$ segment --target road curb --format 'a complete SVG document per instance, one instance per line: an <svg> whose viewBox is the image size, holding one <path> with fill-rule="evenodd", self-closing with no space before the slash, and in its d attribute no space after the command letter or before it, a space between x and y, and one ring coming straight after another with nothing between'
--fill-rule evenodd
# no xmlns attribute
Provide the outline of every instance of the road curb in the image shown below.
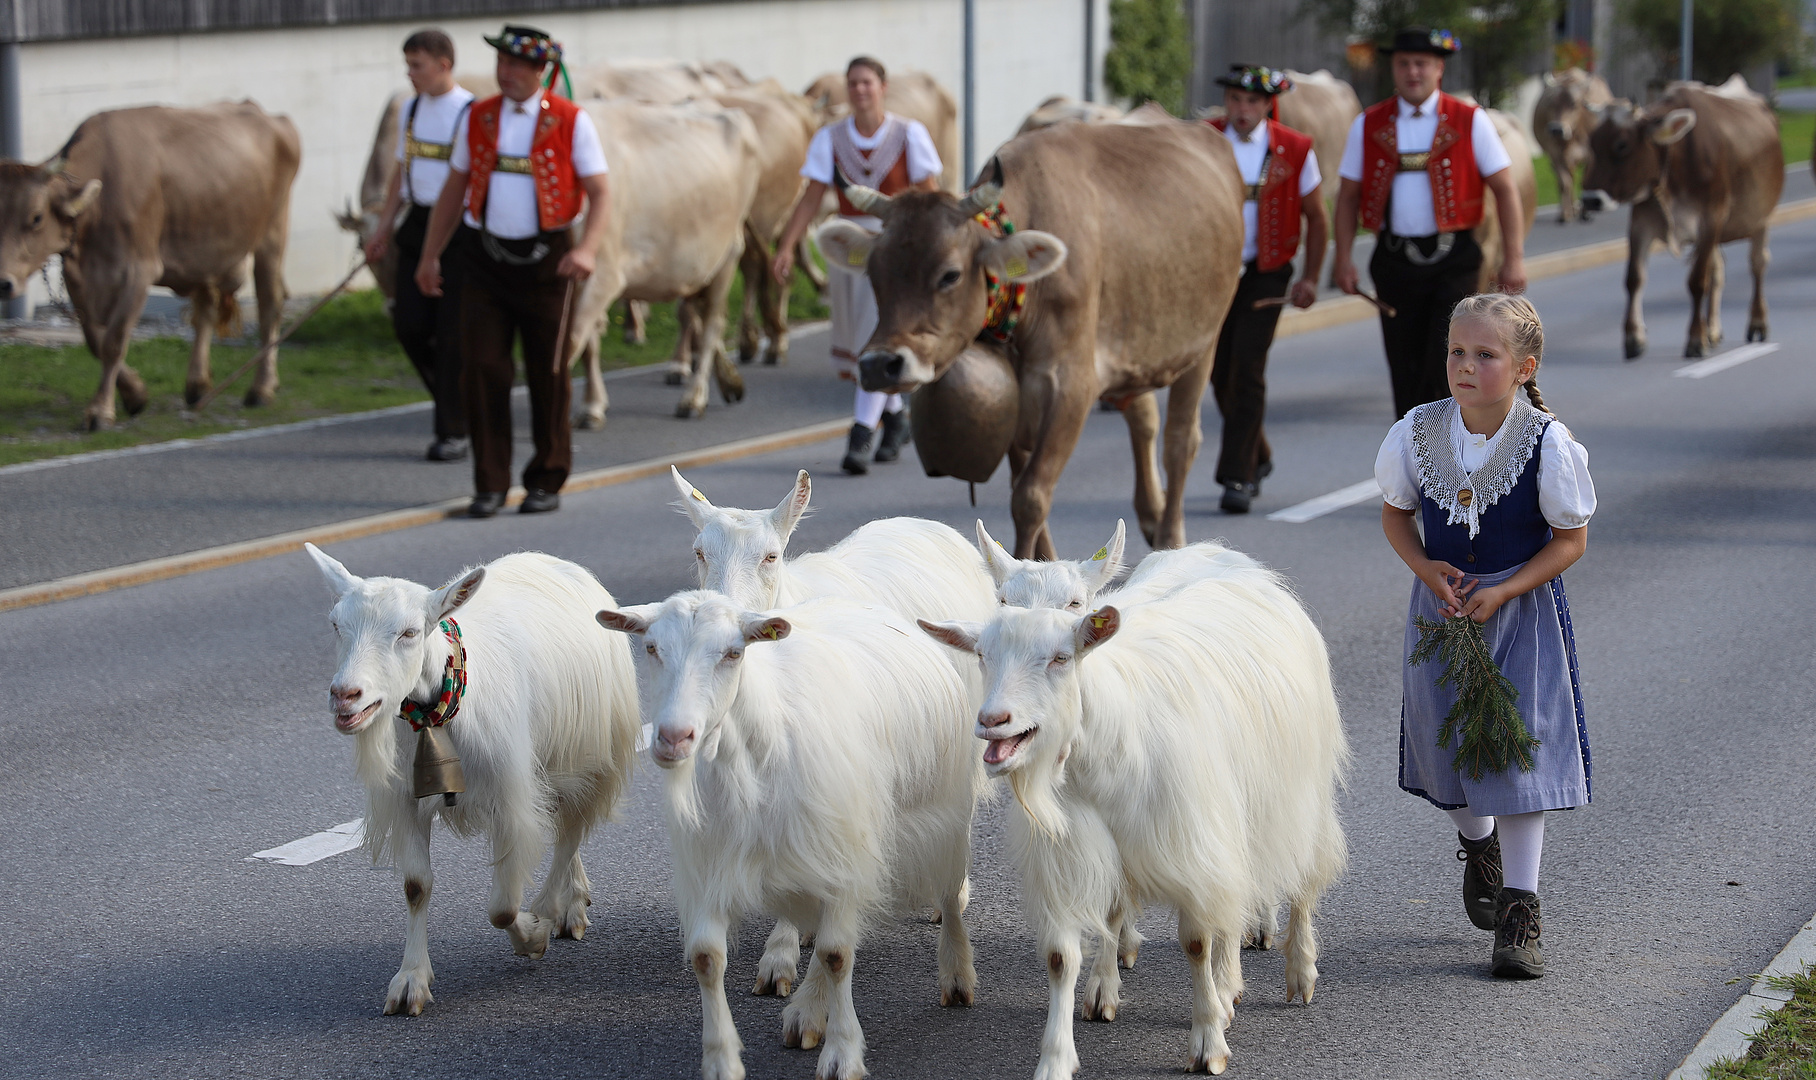
<svg viewBox="0 0 1816 1080"><path fill-rule="evenodd" d="M1771 986L1766 978L1797 973L1807 965L1816 965L1816 918L1811 918L1756 979L1749 989L1708 1031L1679 1067L1668 1074L1666 1080L1704 1080L1708 1068L1718 1060L1744 1056L1765 1021L1759 1014L1776 1011L1790 1000L1790 993Z"/></svg>
<svg viewBox="0 0 1816 1080"><path fill-rule="evenodd" d="M48 604L252 561L300 549L305 541L321 545L428 525L463 515L470 498L460 498L292 531L275 535L66 577L0 591L0 612ZM704 466L804 445L845 433L850 427L849 419L837 419L780 432L576 474L563 487L564 494L623 484L663 473L670 468ZM519 504L525 492L519 487L511 490L506 506Z"/></svg>

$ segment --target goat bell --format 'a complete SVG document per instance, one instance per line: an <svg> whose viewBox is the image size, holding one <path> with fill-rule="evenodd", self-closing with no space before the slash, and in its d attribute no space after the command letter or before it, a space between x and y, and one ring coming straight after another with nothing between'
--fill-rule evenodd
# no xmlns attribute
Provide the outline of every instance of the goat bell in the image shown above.
<svg viewBox="0 0 1816 1080"><path fill-rule="evenodd" d="M413 791L416 799L442 794L447 805L455 805L457 794L465 791L464 775L458 755L452 743L440 726L424 726L419 731L413 766Z"/></svg>

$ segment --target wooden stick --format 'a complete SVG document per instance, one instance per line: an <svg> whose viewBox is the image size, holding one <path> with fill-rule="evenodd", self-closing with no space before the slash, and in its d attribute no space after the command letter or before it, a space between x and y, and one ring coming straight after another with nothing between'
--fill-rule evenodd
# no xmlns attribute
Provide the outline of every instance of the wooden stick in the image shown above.
<svg viewBox="0 0 1816 1080"><path fill-rule="evenodd" d="M569 363L569 351L567 347L566 336L568 331L571 308L576 279L569 278L566 285L551 369L551 374L560 375L566 371Z"/></svg>
<svg viewBox="0 0 1816 1080"><path fill-rule="evenodd" d="M1374 306L1388 317L1393 318L1397 317L1397 312L1395 308L1379 299L1375 296L1358 289L1356 294Z"/></svg>
<svg viewBox="0 0 1816 1080"><path fill-rule="evenodd" d="M1367 292L1359 290L1355 294L1371 304L1391 318L1397 317L1397 310ZM1290 302L1287 296L1262 298L1253 302L1252 309L1259 310L1271 307L1284 306Z"/></svg>
<svg viewBox="0 0 1816 1080"><path fill-rule="evenodd" d="M1267 308L1285 306L1290 300L1285 296L1256 299L1252 305L1252 310L1262 310Z"/></svg>
<svg viewBox="0 0 1816 1080"><path fill-rule="evenodd" d="M367 266L363 258L330 292L324 295L302 316L269 345L262 348L250 359L225 380L218 383L195 404L193 411L199 414L217 397L268 354L282 345L302 325L322 310L325 305L348 286L356 275Z"/></svg>

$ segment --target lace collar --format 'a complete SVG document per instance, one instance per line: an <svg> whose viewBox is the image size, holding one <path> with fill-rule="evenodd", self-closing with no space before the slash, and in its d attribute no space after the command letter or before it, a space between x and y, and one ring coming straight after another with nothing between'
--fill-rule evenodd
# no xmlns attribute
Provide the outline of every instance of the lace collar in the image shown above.
<svg viewBox="0 0 1816 1080"><path fill-rule="evenodd" d="M883 124L875 136L875 146L865 151L855 143L855 121L850 118L834 126L830 136L836 164L840 173L848 183L879 189L906 149L908 126L893 113L886 113Z"/></svg>
<svg viewBox="0 0 1816 1080"><path fill-rule="evenodd" d="M1467 524L1472 540L1479 532L1481 515L1514 488L1528 464L1551 417L1517 396L1496 435L1495 449L1474 473L1464 471L1456 451L1456 429L1461 425L1460 410L1453 398L1420 406L1412 411L1411 435L1423 493L1448 514L1447 525Z"/></svg>

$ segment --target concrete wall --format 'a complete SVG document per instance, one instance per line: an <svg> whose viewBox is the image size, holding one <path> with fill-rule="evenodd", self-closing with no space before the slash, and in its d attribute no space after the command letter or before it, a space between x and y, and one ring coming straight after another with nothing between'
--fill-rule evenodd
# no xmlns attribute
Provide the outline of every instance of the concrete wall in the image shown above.
<svg viewBox="0 0 1816 1080"><path fill-rule="evenodd" d="M415 22L28 44L22 47L23 149L28 161L54 154L80 120L100 110L142 104L194 105L222 99L252 98L268 111L289 114L301 132L304 162L294 188L287 274L292 294L325 291L351 267L355 244L332 220L331 213L356 192L382 105L392 91L408 88L398 47ZM577 65L638 58L732 59L754 78L772 76L797 89L858 53L872 53L893 67L923 69L941 80L963 107L962 0L772 0L536 15L534 23L553 33ZM1024 115L1050 94L1083 94L1085 3L1096 4L1096 71L1108 42L1108 0L977 0L977 162L1013 133ZM442 22L455 39L463 70L490 70L493 55L481 35L496 32L503 19Z"/></svg>

